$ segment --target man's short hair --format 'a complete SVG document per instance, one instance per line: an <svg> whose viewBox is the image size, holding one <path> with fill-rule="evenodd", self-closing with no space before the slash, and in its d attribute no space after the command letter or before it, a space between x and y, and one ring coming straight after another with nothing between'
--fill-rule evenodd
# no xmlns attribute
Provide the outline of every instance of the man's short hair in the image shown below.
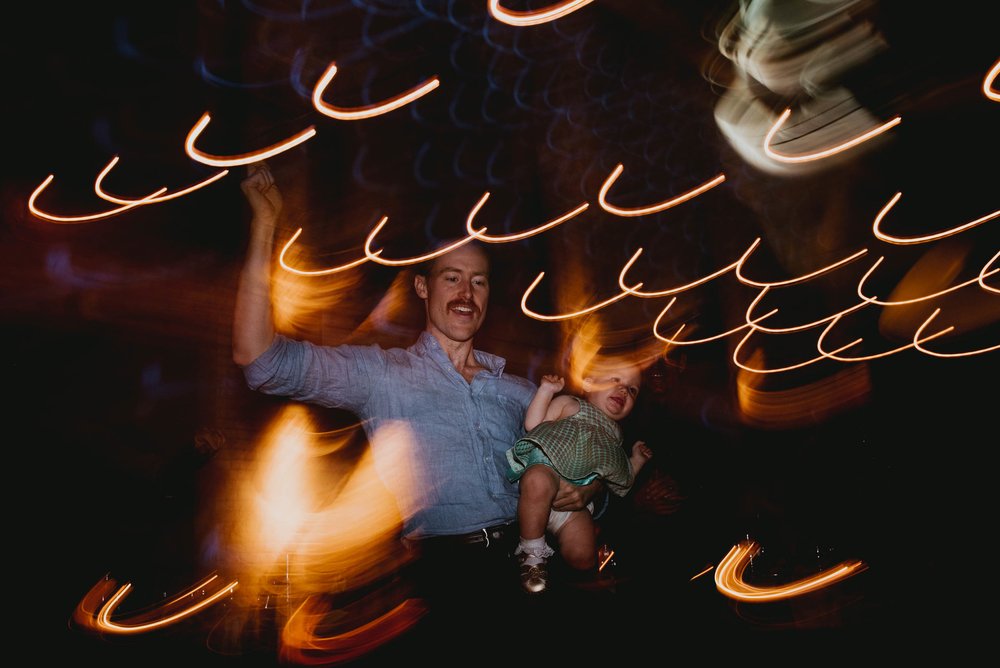
<svg viewBox="0 0 1000 668"><path fill-rule="evenodd" d="M429 277L435 262L448 253L446 253L414 265L414 274L422 276ZM460 247L473 247L478 248L486 259L488 271L492 268L492 258L487 244L477 239L473 239ZM467 237L443 240L434 245L433 251L449 246Z"/></svg>

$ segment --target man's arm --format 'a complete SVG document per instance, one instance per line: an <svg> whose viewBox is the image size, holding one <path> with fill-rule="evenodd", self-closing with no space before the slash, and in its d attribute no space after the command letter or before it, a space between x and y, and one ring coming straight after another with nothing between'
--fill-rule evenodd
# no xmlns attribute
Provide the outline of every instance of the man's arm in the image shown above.
<svg viewBox="0 0 1000 668"><path fill-rule="evenodd" d="M251 166L247 177L241 184L241 188L252 209L251 231L247 255L241 274L236 297L233 330L233 359L240 366L247 366L263 353L271 344L275 335L273 320L271 296L271 267L273 248L273 239L282 204L281 195L266 164L258 163Z"/></svg>

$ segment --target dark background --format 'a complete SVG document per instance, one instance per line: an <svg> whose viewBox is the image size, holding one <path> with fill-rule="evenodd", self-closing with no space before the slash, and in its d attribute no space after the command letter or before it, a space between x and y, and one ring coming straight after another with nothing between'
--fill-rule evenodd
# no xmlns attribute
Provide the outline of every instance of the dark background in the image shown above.
<svg viewBox="0 0 1000 668"><path fill-rule="evenodd" d="M545 27L511 28L489 19L485 2L88 3L59 8L25 4L3 47L7 74L0 314L8 411L8 554L38 620L30 647L41 659L63 651L125 661L219 657L204 640L223 611L151 638L98 638L69 622L76 602L105 574L147 592L181 590L213 566L210 544L228 497L220 482L249 459L258 435L282 402L250 393L230 357L231 314L249 214L238 188L243 169L188 197L79 225L53 224L30 215L27 198L49 173L55 175L39 206L66 216L103 209L91 181L113 155L121 158L107 189L136 197L167 185L172 191L215 173L184 155L183 138L205 110L214 118L198 144L209 153L242 154L316 125L316 138L269 161L285 196L285 236L303 226L304 261L317 268L352 259L381 214L391 219L380 241L389 257L413 256L462 231L470 207L488 189L492 198L477 218L498 234L533 227L589 200L591 211L543 235L497 247L490 315L477 347L507 356L510 371L534 378L565 363L569 338L585 323L609 349L647 349L663 300L626 300L592 318L543 323L520 313L520 296L540 270L547 274L531 305L544 313L599 301L613 294L619 270L639 246L645 255L632 271L649 291L688 282L735 261L756 237L763 239L746 272L760 280L785 280L868 248L852 268L782 293L782 325L808 322L849 306L859 274L885 256L872 288L886 297L903 277L940 288L972 277L998 249L996 221L931 244L892 246L872 237L872 217L896 191L905 194L885 224L902 234L938 231L996 211L999 104L982 96L982 79L999 55L984 4L843 3L846 21L870 20L889 46L839 80L877 118L904 117L887 141L809 173L770 173L744 160L719 131L712 113L736 74L715 40L735 6L724 2L597 2ZM758 379L759 398L781 408L755 412L738 399L742 377L730 356L742 332L711 343L668 350L648 369L641 401L626 430L654 447L656 468L674 477L687 499L678 514L658 519L625 502L610 510L604 529L617 550L622 598L632 610L653 606L651 629L688 627L715 637L864 638L885 650L976 646L979 604L989 609L996 589L988 572L995 490L990 463L996 445L997 353L941 359L911 349L869 362L823 364ZM298 322L299 334L324 342L360 339L405 346L423 324L412 300L383 319L369 317L387 294L397 294L396 270L367 264L342 279L306 281L337 296L337 307ZM849 559L862 559L869 569L821 596L781 605L736 604L716 592L710 576L688 579L746 537L765 546L753 578L785 582ZM347 124L317 114L307 95L330 61L342 67L326 95L344 105L369 104L437 74L442 86L413 105L378 118ZM706 335L738 325L754 292L728 276L685 293L677 317ZM955 352L997 345L998 296L981 292L942 304L959 329L936 349ZM888 322L875 307L845 320L838 342L864 335L867 353L902 345L937 302ZM626 207L660 201L725 172L726 183L692 202L653 216L621 219L598 210L596 192L618 162L626 166L609 199ZM769 361L807 359L818 330L761 342ZM759 90L766 104L777 111L802 99ZM327 427L350 424L350 416L313 411ZM241 658L268 663L273 657L266 642Z"/></svg>

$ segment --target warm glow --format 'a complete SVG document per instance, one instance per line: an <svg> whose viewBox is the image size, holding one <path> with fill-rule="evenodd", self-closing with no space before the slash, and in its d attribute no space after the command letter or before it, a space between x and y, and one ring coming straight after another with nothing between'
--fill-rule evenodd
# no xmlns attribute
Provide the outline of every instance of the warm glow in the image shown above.
<svg viewBox="0 0 1000 668"><path fill-rule="evenodd" d="M338 120L349 121L366 119L390 112L414 101L436 89L439 85L438 77L433 77L421 84L405 92L387 99L381 102L361 107L347 108L331 105L324 102L322 97L327 87L337 73L338 67L332 62L326 70L314 89L312 97L313 106L321 113Z"/></svg>
<svg viewBox="0 0 1000 668"><path fill-rule="evenodd" d="M488 8L490 15L499 21L512 26L522 27L543 24L563 17L579 9L593 1L594 0L569 0L551 5L547 8L530 11L513 11L502 6L500 0L489 0Z"/></svg>
<svg viewBox="0 0 1000 668"><path fill-rule="evenodd" d="M282 662L294 665L327 665L352 661L367 654L412 628L428 611L427 605L420 599L406 599L389 611L366 623L329 635L318 635L318 629L329 625L331 621L342 621L343 611L330 609L330 604L317 597L309 597L297 608L282 629L280 651Z"/></svg>
<svg viewBox="0 0 1000 668"><path fill-rule="evenodd" d="M616 215L626 217L642 216L666 210L694 198L724 182L725 178L724 174L720 174L700 186L674 198L643 207L623 208L612 205L606 199L608 192L623 171L623 166L620 162L603 184L598 195L598 202L604 210Z"/></svg>
<svg viewBox="0 0 1000 668"><path fill-rule="evenodd" d="M881 222L889 211L899 200L902 196L902 192L897 192L876 216L873 225L874 236L883 241L899 245L917 244L941 239L967 230L1000 216L1000 210L989 213L977 219L939 233L915 237L898 237L885 234L881 230Z"/></svg>
<svg viewBox="0 0 1000 668"><path fill-rule="evenodd" d="M791 114L791 109L787 108L781 115L778 120L771 128L765 137L763 147L765 154L776 161L788 163L799 163L820 160L842 152L871 139L887 131L901 122L901 118L898 116L883 124L853 139L833 147L812 153L793 156L780 153L772 149L770 145L775 135Z"/></svg>
<svg viewBox="0 0 1000 668"><path fill-rule="evenodd" d="M284 141L274 144L266 149L230 156L221 156L204 153L195 147L195 142L211 120L210 114L206 111L196 124L192 127L185 141L185 150L188 156L199 163L220 167L235 167L265 160L288 150L312 138L317 133L313 125Z"/></svg>
<svg viewBox="0 0 1000 668"><path fill-rule="evenodd" d="M830 375L786 389L775 389L767 387L767 380L770 376L739 370L736 378L737 404L743 421L753 426L774 429L786 429L806 427L820 424L838 414L862 405L869 399L872 387L869 366L864 364L855 364L838 370ZM748 361L756 366L762 366L764 352L758 348Z"/></svg>
<svg viewBox="0 0 1000 668"><path fill-rule="evenodd" d="M412 436L405 424L390 423L370 435L368 447L358 460L328 468L320 458L335 450L362 427L334 432L315 432L308 409L294 402L284 408L261 438L256 462L243 479L238 481L241 501L237 504L232 541L242 569L240 580L252 599L268 594L293 605L311 595L363 587L402 567L409 558L398 538L404 520L420 506L421 492L412 482L417 465L412 454Z"/></svg>
<svg viewBox="0 0 1000 668"><path fill-rule="evenodd" d="M720 562L715 573L715 583L719 592L732 599L747 602L762 602L782 600L806 594L832 585L861 572L867 568L862 561L846 561L819 574L781 585L762 587L749 584L743 580L744 573L751 560L761 549L755 541L743 541L733 547Z"/></svg>

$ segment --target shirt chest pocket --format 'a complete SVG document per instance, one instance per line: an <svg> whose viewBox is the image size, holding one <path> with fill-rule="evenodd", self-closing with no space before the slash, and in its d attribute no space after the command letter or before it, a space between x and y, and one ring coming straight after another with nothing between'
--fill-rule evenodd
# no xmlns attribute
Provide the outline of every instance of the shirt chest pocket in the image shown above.
<svg viewBox="0 0 1000 668"><path fill-rule="evenodd" d="M484 425L490 437L509 446L513 445L514 441L523 434L524 408L520 403L502 395L493 395L484 401L480 411Z"/></svg>

